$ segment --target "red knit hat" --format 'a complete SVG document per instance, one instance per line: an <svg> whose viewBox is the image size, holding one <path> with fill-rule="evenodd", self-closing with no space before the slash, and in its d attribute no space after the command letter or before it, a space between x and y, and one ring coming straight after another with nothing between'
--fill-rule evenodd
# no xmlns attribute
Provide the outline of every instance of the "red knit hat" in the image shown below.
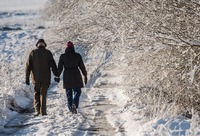
<svg viewBox="0 0 200 136"><path fill-rule="evenodd" d="M66 48L70 47L74 48L74 44L70 41L66 43Z"/></svg>

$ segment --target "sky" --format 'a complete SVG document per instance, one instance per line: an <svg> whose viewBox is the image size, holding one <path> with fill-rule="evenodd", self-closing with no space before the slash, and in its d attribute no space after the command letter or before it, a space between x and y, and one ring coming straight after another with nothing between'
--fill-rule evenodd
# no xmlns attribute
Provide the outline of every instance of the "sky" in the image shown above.
<svg viewBox="0 0 200 136"><path fill-rule="evenodd" d="M0 0L0 11L5 11L20 10L36 10L41 9L47 0Z"/></svg>

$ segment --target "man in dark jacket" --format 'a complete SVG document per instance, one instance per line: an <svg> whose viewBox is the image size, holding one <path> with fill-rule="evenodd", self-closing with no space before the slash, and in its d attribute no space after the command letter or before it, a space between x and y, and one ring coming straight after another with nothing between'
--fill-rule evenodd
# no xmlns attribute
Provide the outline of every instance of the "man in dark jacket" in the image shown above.
<svg viewBox="0 0 200 136"><path fill-rule="evenodd" d="M62 72L64 67L63 80L63 88L66 89L66 93L68 102L68 106L69 110L73 113L77 113L77 109L79 105L79 98L81 94L81 89L83 86L83 82L82 77L80 71L81 71L84 76L85 84L87 83L87 72L81 56L80 54L75 52L73 43L69 41L66 45L66 49L64 54L61 55L59 60L58 67L58 76L59 74L59 77ZM74 96L73 98L73 94L74 92Z"/></svg>
<svg viewBox="0 0 200 136"><path fill-rule="evenodd" d="M32 78L32 82L34 85L34 104L35 112L36 112L35 116L36 116L40 115L38 114L47 115L46 110L46 97L48 88L49 88L51 76L51 70L56 77L57 75L57 67L51 51L47 50L46 47L47 46L44 40L40 38L36 44L37 49L33 50L32 51L29 56L28 60L26 64L26 84L29 85L30 83L29 79L31 73Z"/></svg>

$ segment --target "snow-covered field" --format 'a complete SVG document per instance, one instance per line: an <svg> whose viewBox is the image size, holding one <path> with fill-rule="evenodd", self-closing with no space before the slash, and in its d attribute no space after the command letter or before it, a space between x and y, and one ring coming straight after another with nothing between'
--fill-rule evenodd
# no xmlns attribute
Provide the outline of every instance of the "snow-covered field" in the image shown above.
<svg viewBox="0 0 200 136"><path fill-rule="evenodd" d="M181 116L171 117L172 116L165 117L161 115L155 118L150 116L149 118L143 117L145 111L145 107L138 106L133 99L135 94L139 91L137 87L126 84L125 75L130 74L127 70L128 66L125 60L128 62L134 58L133 54L124 51L119 56L119 52L105 51L101 48L97 48L93 54L87 54L88 46L77 46L76 51L83 55L87 70L89 81L85 88L83 88L80 103L80 107L77 115L73 115L68 112L66 104L66 95L62 87L62 81L58 84L53 81L49 89L47 101L47 110L48 116L41 116L32 118L33 107L32 103L33 97L33 85L27 87L24 82L25 78L25 64L27 57L31 50L35 48L36 41L40 38L45 38L49 49L53 52L56 62L60 55L64 52L65 46L63 40L61 45L52 41L55 33L43 28L48 28L47 23L42 20L40 11L47 0L36 0L32 1L24 0L0 0L0 60L0 107L0 135L14 135L18 136L29 135L41 136L39 135L52 136L57 135L62 136L75 135L73 136L103 135L114 136L112 135L123 136L125 135L130 136L195 136L200 135L200 129L198 121L200 117L193 115L192 120ZM135 51L135 56L141 55L139 51Z"/></svg>
<svg viewBox="0 0 200 136"><path fill-rule="evenodd" d="M1 0L0 3L0 53L0 64L1 62L0 69L1 75L0 84L1 84L0 89L1 89L0 94L0 124L1 130L0 128L1 133L4 132L4 128L7 123L14 118L16 118L15 115L18 115L18 112L25 112L24 110L28 108L32 103L33 93L30 88L25 86L24 82L25 78L24 72L25 68L25 64L28 54L31 50L31 49L35 48L35 43L37 39L42 37L44 31L45 23L40 18L39 12L42 8L44 6L45 0L27 1L29 0L15 0L17 1L9 0Z"/></svg>

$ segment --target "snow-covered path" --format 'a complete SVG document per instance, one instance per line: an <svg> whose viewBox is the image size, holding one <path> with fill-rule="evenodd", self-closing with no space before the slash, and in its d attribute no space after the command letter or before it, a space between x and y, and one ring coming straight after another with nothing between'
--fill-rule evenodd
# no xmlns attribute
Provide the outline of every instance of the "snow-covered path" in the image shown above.
<svg viewBox="0 0 200 136"><path fill-rule="evenodd" d="M10 122L6 125L6 130L8 132L4 134L10 134L18 136L25 135L72 135L76 136L89 135L115 135L117 132L115 128L111 127L107 120L106 116L111 108L113 108L114 105L110 103L108 99L103 95L104 91L98 88L91 90L92 89L84 90L81 97L79 111L78 115L69 113L67 109L66 98L65 94L62 89L62 85L58 85L54 84L54 86L49 90L47 108L48 116L42 116L33 118L31 113L25 113L17 115L15 119ZM90 93L97 96L86 95L91 91L97 91L94 93ZM120 131L123 132L122 128Z"/></svg>
<svg viewBox="0 0 200 136"><path fill-rule="evenodd" d="M106 116L110 109L114 107L115 106L111 103L110 102L103 92L104 92L103 90L99 90L99 88L94 88L91 90L89 90L82 95L84 96L86 94L85 101L83 101L82 107L80 111L81 114L84 119L84 122L79 126L77 135L85 131L87 132L87 135L115 135L116 133L115 128L112 127L108 122ZM87 94L91 92L89 91L97 91L95 96L86 95ZM100 92L102 93L97 93Z"/></svg>
<svg viewBox="0 0 200 136"><path fill-rule="evenodd" d="M18 106L20 110L22 105L27 109L28 106L30 111L24 111L19 114L14 111L10 111L7 108L6 119L2 118L2 124L4 125L3 134L18 135L91 135L96 135L100 134L109 135L113 135L116 133L114 128L111 127L107 121L106 114L113 106L105 96L99 94L93 93L96 96L89 98L90 97L87 93L91 91L91 89L83 89L81 100L80 111L77 115L73 115L68 112L66 104L66 96L62 87L62 82L58 85L53 82L49 90L47 106L48 116L35 118L32 118L33 107L32 102L33 92L33 88L24 87L24 67L27 56L30 51L35 48L34 45L37 39L43 37L44 28L45 23L40 20L39 11L46 0L42 1L35 1L31 2L18 0L14 2L10 0L0 2L1 12L1 21L0 25L1 31L1 43L0 41L1 55L0 60L3 65L2 74L5 70L9 71L1 78L7 81L2 89L1 106L3 110L5 95L10 94L12 99L16 105L11 108ZM28 94L29 99L23 94ZM17 92L17 87L21 91ZM8 87L11 82L12 86ZM94 90L98 92L98 89Z"/></svg>

